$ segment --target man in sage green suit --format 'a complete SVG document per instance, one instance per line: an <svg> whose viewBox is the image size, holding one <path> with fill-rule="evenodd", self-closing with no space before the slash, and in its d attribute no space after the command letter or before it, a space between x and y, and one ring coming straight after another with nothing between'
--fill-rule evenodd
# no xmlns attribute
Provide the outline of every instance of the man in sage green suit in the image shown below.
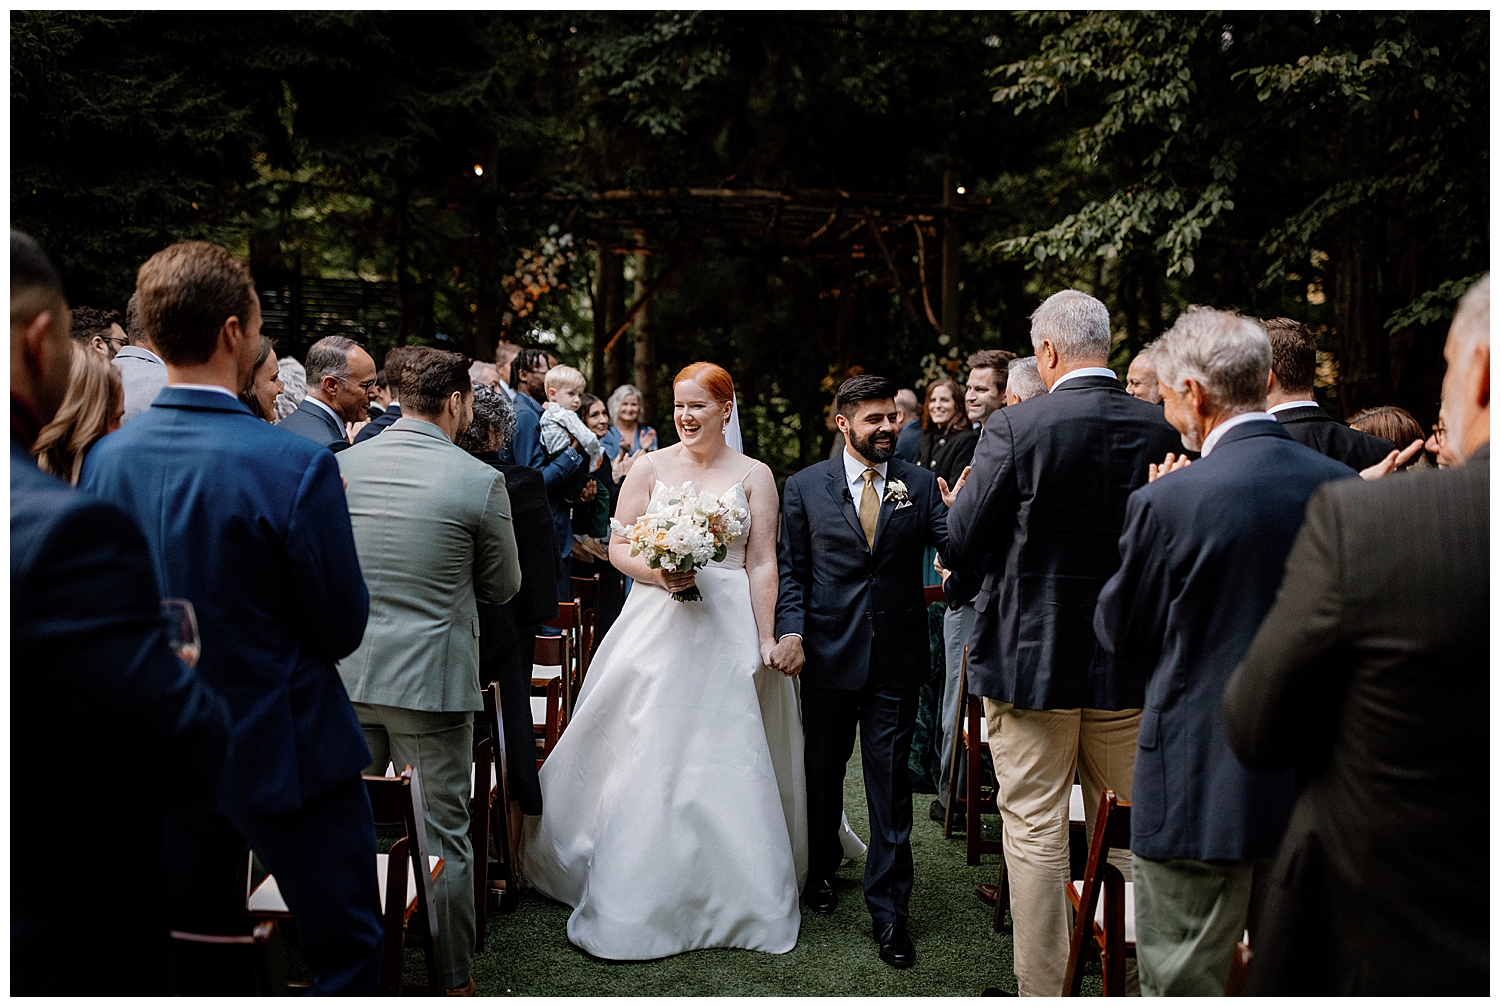
<svg viewBox="0 0 1500 1007"><path fill-rule="evenodd" d="M405 360L402 378L403 415L380 436L342 451L337 458L345 480L356 548L370 594L370 616L360 647L338 665L374 758L367 772L383 774L388 762L416 767L421 783L430 851L446 861L436 889L444 985L452 992L473 992L470 966L475 940L473 852L468 835L474 712L481 710L479 628L476 601L499 605L519 591L520 570L504 476L454 444L472 420L472 391L466 358L459 354L422 347Z"/></svg>

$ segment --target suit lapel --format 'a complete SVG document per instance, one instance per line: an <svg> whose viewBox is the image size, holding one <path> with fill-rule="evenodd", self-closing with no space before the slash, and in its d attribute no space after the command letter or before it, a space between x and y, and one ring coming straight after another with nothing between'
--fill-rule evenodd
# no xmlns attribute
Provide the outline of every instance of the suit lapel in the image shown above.
<svg viewBox="0 0 1500 1007"><path fill-rule="evenodd" d="M892 481L904 481L898 471L895 459L887 464L886 475L886 485L878 517L875 544L876 548L882 544L882 537L889 521L893 516L896 504L890 497L890 485Z"/></svg>
<svg viewBox="0 0 1500 1007"><path fill-rule="evenodd" d="M844 494L848 489L842 457L831 461L832 470L827 485L828 491L838 509L849 524L859 541L865 541L865 534L859 522L857 508L851 499L846 499Z"/></svg>

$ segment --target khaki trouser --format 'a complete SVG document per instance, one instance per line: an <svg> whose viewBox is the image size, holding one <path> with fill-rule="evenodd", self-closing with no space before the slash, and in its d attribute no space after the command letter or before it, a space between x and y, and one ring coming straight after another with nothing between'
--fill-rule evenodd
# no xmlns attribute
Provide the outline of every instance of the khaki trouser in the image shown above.
<svg viewBox="0 0 1500 1007"><path fill-rule="evenodd" d="M1057 996L1061 994L1071 935L1072 911L1064 887L1070 881L1068 825L1071 790L1076 773L1083 790L1088 835L1092 837L1101 791L1112 788L1123 802L1130 798L1140 710L1112 711L1089 709L1022 710L986 698L983 702L999 790L998 803L1004 828L1004 855L1008 871L1014 940L1014 968L1021 996ZM1114 851L1109 860L1131 880L1130 851Z"/></svg>

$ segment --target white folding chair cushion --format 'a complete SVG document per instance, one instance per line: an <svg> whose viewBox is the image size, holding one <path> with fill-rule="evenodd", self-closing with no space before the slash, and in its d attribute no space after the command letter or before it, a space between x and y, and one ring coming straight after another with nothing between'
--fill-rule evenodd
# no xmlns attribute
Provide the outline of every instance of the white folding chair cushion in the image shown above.
<svg viewBox="0 0 1500 1007"><path fill-rule="evenodd" d="M563 670L561 665L546 665L532 664L532 678L536 680L548 680L560 678Z"/></svg>
<svg viewBox="0 0 1500 1007"><path fill-rule="evenodd" d="M289 912L274 876L267 876L251 895L246 906L251 915L264 914L285 914ZM381 907L385 906L389 854L376 854L376 866ZM406 890L408 909L415 902L416 894L414 873L408 857ZM443 861L437 855L428 855L430 869L435 871Z"/></svg>
<svg viewBox="0 0 1500 1007"><path fill-rule="evenodd" d="M1069 804L1069 822L1076 824L1084 824L1086 820L1085 808L1082 787L1078 784L1073 784Z"/></svg>
<svg viewBox="0 0 1500 1007"><path fill-rule="evenodd" d="M1133 882L1126 881L1125 886L1125 905L1124 916L1126 944L1133 946L1136 940L1136 926L1134 912L1134 891ZM1101 892L1095 915L1095 923L1102 927L1104 920L1104 896ZM1075 895L1081 899L1083 881L1074 879L1071 883Z"/></svg>
<svg viewBox="0 0 1500 1007"><path fill-rule="evenodd" d="M530 697L533 726L543 726L546 724L547 710L547 701L545 697Z"/></svg>

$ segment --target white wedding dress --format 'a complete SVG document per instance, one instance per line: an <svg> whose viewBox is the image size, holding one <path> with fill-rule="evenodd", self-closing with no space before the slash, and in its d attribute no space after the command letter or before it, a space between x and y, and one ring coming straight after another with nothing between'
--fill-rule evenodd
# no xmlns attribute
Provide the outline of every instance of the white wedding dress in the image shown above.
<svg viewBox="0 0 1500 1007"><path fill-rule="evenodd" d="M645 960L703 948L740 948L781 954L795 947L800 925L799 896L807 871L807 831L803 739L796 682L762 665L744 558L748 526L722 560L696 574L702 600L678 603L662 588L637 583L595 655L572 719L539 773L545 814L526 821L523 872L540 892L575 908L567 924L568 940L601 959ZM669 488L657 482L648 510ZM728 490L746 505L743 483Z"/></svg>

